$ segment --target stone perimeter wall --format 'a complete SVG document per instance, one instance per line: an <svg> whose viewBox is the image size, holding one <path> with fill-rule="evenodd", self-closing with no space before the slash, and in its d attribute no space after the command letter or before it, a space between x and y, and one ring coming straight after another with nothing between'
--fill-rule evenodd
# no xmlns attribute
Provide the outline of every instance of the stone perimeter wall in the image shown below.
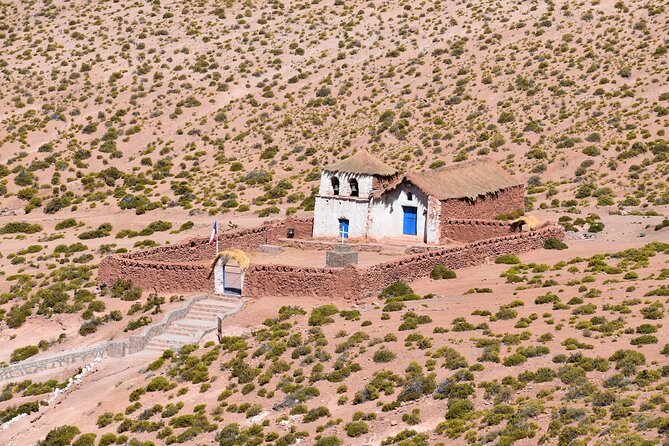
<svg viewBox="0 0 669 446"><path fill-rule="evenodd" d="M537 230L472 242L463 246L433 250L394 261L363 268L349 266L341 269L319 268L305 268L282 265L251 265L245 276L244 296L256 298L266 296L311 297L326 299L345 299L351 301L361 300L377 292L397 280L410 281L429 276L435 265L443 265L453 270L487 263L501 254L520 253L542 248L547 237L564 238L564 232L559 225L545 224Z"/></svg>
<svg viewBox="0 0 669 446"><path fill-rule="evenodd" d="M108 257L100 262L98 270L98 281L109 286L117 279L129 279L146 291L187 293L213 290L213 279L210 275L210 263L215 254L215 246L210 246L207 238L196 238L183 243ZM219 248L223 250L231 248L246 250L256 250L261 245L275 242L286 237L288 228L295 228L295 238L307 238L311 236L314 220L289 218L284 220L266 222L260 227L224 232L219 235Z"/></svg>
<svg viewBox="0 0 669 446"><path fill-rule="evenodd" d="M396 280L409 281L428 276L433 267L440 264L455 269L483 264L501 254L520 253L542 248L547 237L565 238L561 226L547 223L533 231L497 236L498 232L509 233L508 225L498 222L480 225L459 221L449 226L457 229L463 238L476 233L479 240L457 247L434 249L395 261L364 268L350 266L339 269L314 267L310 268L281 265L251 265L245 273L243 293L245 297L258 298L265 296L308 297L358 300L376 292ZM152 260L158 258L194 258L206 260L209 247L206 240L198 239L193 242L122 256L112 256L101 261L99 269L99 281L108 285L118 278L129 279L146 290L161 292L207 292L213 290L214 283L208 262L197 264L164 262ZM225 234L226 246L244 249L256 249L260 244L271 243L284 238L287 227L296 227L296 238L308 237L311 220L288 220L271 223L258 228L232 232ZM483 233L494 237L480 240ZM178 254L179 247L185 250L186 254ZM463 229L468 226L476 230Z"/></svg>

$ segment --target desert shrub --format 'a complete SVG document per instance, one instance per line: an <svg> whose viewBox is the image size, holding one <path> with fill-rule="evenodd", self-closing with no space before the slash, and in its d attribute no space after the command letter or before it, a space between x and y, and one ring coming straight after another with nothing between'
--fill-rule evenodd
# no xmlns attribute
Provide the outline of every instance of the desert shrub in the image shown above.
<svg viewBox="0 0 669 446"><path fill-rule="evenodd" d="M1 227L0 228L0 235L9 234L19 233L32 234L42 231L42 226L38 224L32 224L25 222L10 222Z"/></svg>
<svg viewBox="0 0 669 446"><path fill-rule="evenodd" d="M649 334L656 333L658 330L658 326L651 324L643 324L639 326L638 326L635 331L639 334Z"/></svg>
<svg viewBox="0 0 669 446"><path fill-rule="evenodd" d="M554 237L548 237L544 242L544 247L545 249L549 249L560 250L567 249L568 247L565 243L558 239Z"/></svg>
<svg viewBox="0 0 669 446"><path fill-rule="evenodd" d="M360 319L361 314L359 310L343 310L339 312L340 316L347 320L351 321L355 321Z"/></svg>
<svg viewBox="0 0 669 446"><path fill-rule="evenodd" d="M646 319L655 320L664 318L664 313L665 311L663 305L659 302L655 302L648 306L641 309L640 312L644 317Z"/></svg>
<svg viewBox="0 0 669 446"><path fill-rule="evenodd" d="M111 297L115 298L119 298L125 301L131 301L138 300L141 296L142 292L141 288L134 286L131 280L121 279L117 279L112 285L110 289Z"/></svg>
<svg viewBox="0 0 669 446"><path fill-rule="evenodd" d="M331 415L329 409L323 406L321 406L310 410L305 414L303 418L303 422L307 423L315 421L319 418Z"/></svg>
<svg viewBox="0 0 669 446"><path fill-rule="evenodd" d="M163 391L167 391L172 389L176 387L176 383L172 383L165 378L166 377L158 376L152 379L146 387L147 392Z"/></svg>
<svg viewBox="0 0 669 446"><path fill-rule="evenodd" d="M33 413L39 411L39 401L31 401L33 402L24 403L18 406L14 406L8 407L0 411L0 423L4 423L21 414L28 414Z"/></svg>
<svg viewBox="0 0 669 446"><path fill-rule="evenodd" d="M385 299L396 297L400 297L409 294L413 293L413 291L405 282L401 281L396 281L382 290L378 298Z"/></svg>
<svg viewBox="0 0 669 446"><path fill-rule="evenodd" d="M365 434L369 432L369 428L368 424L364 421L354 421L349 423L345 426L346 432L349 437L358 437Z"/></svg>
<svg viewBox="0 0 669 446"><path fill-rule="evenodd" d="M70 445L75 436L80 433L79 427L68 425L64 425L51 430L46 436L45 439L38 443L41 446L66 446Z"/></svg>
<svg viewBox="0 0 669 446"><path fill-rule="evenodd" d="M386 312L390 312L399 311L406 307L406 305L400 301L390 301L383 307L383 311Z"/></svg>
<svg viewBox="0 0 669 446"><path fill-rule="evenodd" d="M446 420L455 419L460 419L465 417L469 414L474 411L474 406L472 402L466 399L450 398L448 404L448 409L445 416Z"/></svg>
<svg viewBox="0 0 669 446"><path fill-rule="evenodd" d="M153 321L152 320L151 318L147 316L141 316L136 320L132 320L129 322L124 330L125 332L130 331L132 331L149 324Z"/></svg>
<svg viewBox="0 0 669 446"><path fill-rule="evenodd" d="M110 424L114 421L114 414L111 412L106 412L100 415L99 415L96 422L97 426L101 428L105 427Z"/></svg>
<svg viewBox="0 0 669 446"><path fill-rule="evenodd" d="M73 218L68 218L58 222L55 226L55 230L60 230L67 229L78 225L77 221Z"/></svg>
<svg viewBox="0 0 669 446"><path fill-rule="evenodd" d="M452 279L456 278L456 272L442 265L437 265L431 270L430 276L433 280L446 279Z"/></svg>
<svg viewBox="0 0 669 446"><path fill-rule="evenodd" d="M112 226L110 223L104 223L94 230L86 231L78 235L78 238L82 240L86 240L100 238L108 236L111 234Z"/></svg>
<svg viewBox="0 0 669 446"><path fill-rule="evenodd" d="M94 433L87 433L80 435L72 444L72 446L95 446L95 442L96 434Z"/></svg>
<svg viewBox="0 0 669 446"><path fill-rule="evenodd" d="M314 446L339 446L343 443L341 441L338 437L334 436L328 436L318 439L314 444Z"/></svg>
<svg viewBox="0 0 669 446"><path fill-rule="evenodd" d="M329 304L323 306L317 307L313 309L309 318L308 322L310 326L320 326L332 323L335 321L331 316L339 313L339 309L335 305Z"/></svg>
<svg viewBox="0 0 669 446"><path fill-rule="evenodd" d="M658 343L658 339L656 336L652 335L642 335L631 340L630 343L635 346L642 345L654 344Z"/></svg>
<svg viewBox="0 0 669 446"><path fill-rule="evenodd" d="M625 350L621 349L616 351L608 360L616 363L616 370L621 370L624 375L628 376L632 374L636 371L636 367L645 364L646 360L645 356L641 353L631 350Z"/></svg>
<svg viewBox="0 0 669 446"><path fill-rule="evenodd" d="M497 257L495 261L496 264L520 264L521 262L519 258L515 255L511 254L505 254Z"/></svg>
<svg viewBox="0 0 669 446"><path fill-rule="evenodd" d="M12 362L22 361L26 359L39 353L39 347L32 345L21 347L14 350L11 355L10 360Z"/></svg>
<svg viewBox="0 0 669 446"><path fill-rule="evenodd" d="M376 351L373 356L373 361L376 363L387 363L393 361L396 357L395 353L389 350L385 349L381 349L377 351Z"/></svg>
<svg viewBox="0 0 669 446"><path fill-rule="evenodd" d="M505 358L503 362L503 365L508 367L515 366L519 365L525 362L527 359L525 356L520 353L517 352Z"/></svg>

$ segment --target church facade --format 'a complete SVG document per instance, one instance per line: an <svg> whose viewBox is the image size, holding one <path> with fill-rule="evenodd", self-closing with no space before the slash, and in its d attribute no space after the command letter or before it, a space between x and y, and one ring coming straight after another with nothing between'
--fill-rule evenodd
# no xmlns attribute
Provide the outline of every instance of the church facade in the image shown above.
<svg viewBox="0 0 669 446"><path fill-rule="evenodd" d="M492 219L501 214L507 214L524 208L524 184L508 173L493 160L484 159L461 163L426 172L411 172L403 175L365 151L359 151L350 157L322 169L319 189L315 203L313 236L317 238L347 238L381 240L386 237L432 244L445 243L445 226L440 223L452 219Z"/></svg>

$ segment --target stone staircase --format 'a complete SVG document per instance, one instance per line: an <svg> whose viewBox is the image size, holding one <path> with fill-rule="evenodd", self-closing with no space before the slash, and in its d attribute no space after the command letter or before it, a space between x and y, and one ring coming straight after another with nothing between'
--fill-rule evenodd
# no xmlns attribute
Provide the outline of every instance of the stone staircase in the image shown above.
<svg viewBox="0 0 669 446"><path fill-rule="evenodd" d="M198 343L205 334L216 329L217 317L224 319L239 312L246 300L238 296L224 295L210 295L206 299L200 300L194 303L183 318L173 321L162 334L152 337L146 346L144 350L155 351L162 351L169 349L176 351L184 345Z"/></svg>

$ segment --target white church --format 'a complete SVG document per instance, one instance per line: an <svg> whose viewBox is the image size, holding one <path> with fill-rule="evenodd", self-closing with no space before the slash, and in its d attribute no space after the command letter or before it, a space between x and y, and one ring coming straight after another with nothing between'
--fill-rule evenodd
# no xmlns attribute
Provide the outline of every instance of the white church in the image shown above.
<svg viewBox="0 0 669 446"><path fill-rule="evenodd" d="M334 164L322 168L319 191L315 201L313 236L325 238L347 238L370 239L395 238L433 244L439 243L444 237L441 232L440 223L441 218L493 218L493 212L500 213L513 211L524 206L524 185L508 173L494 161L485 159L461 163L437 170L401 175L393 168L374 157L366 151L360 150L353 155Z"/></svg>

